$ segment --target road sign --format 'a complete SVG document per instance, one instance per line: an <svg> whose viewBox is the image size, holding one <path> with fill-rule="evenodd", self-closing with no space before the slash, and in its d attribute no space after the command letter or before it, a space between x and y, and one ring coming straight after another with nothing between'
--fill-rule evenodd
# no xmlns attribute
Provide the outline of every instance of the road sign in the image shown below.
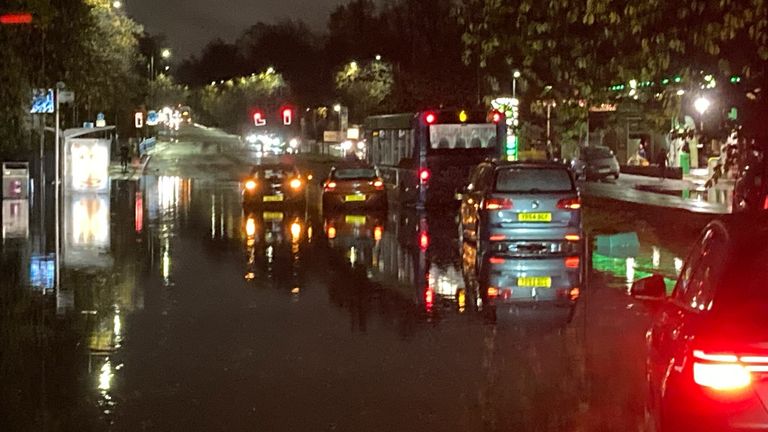
<svg viewBox="0 0 768 432"><path fill-rule="evenodd" d="M54 113L54 98L52 89L34 89L33 92L30 113L35 114L50 114Z"/></svg>
<svg viewBox="0 0 768 432"><path fill-rule="evenodd" d="M148 111L147 115L146 124L149 126L154 126L158 124L159 122L159 116L157 112L158 111L150 110L152 111Z"/></svg>
<svg viewBox="0 0 768 432"><path fill-rule="evenodd" d="M138 129L142 128L144 124L144 117L142 112L136 112L134 117L135 123L135 127Z"/></svg>
<svg viewBox="0 0 768 432"><path fill-rule="evenodd" d="M106 126L106 122L104 113L100 112L99 112L96 117L96 121L95 123L96 127L104 127Z"/></svg>
<svg viewBox="0 0 768 432"><path fill-rule="evenodd" d="M75 98L75 94L74 91L68 90L60 90L58 95L59 99L59 103L73 103Z"/></svg>

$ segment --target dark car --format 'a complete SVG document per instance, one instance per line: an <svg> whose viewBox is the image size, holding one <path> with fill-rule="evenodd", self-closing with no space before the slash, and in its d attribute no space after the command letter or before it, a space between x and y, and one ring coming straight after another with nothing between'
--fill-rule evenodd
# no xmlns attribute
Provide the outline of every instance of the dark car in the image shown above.
<svg viewBox="0 0 768 432"><path fill-rule="evenodd" d="M733 208L734 212L753 211L768 210L768 160L766 157L766 149L762 147L756 146L751 149L746 162L740 169L739 175L736 181L733 194Z"/></svg>
<svg viewBox="0 0 768 432"><path fill-rule="evenodd" d="M582 251L581 201L570 170L566 165L553 162L500 162L488 161L477 166L470 175L470 182L463 193L460 213L461 235L463 239L477 244L479 262L487 256L500 255L519 258L574 255Z"/></svg>
<svg viewBox="0 0 768 432"><path fill-rule="evenodd" d="M634 296L657 304L658 310L647 336L648 345L647 372L650 399L649 408L655 429L661 431L703 431L768 430L768 301L768 219L763 215L739 215L725 222L719 221L709 224L692 249L670 296L667 296L662 276L654 276L636 281L630 290Z"/></svg>
<svg viewBox="0 0 768 432"><path fill-rule="evenodd" d="M305 204L306 190L306 182L296 167L286 164L266 164L253 167L250 174L242 183L244 207L255 208L261 207L298 206Z"/></svg>
<svg viewBox="0 0 768 432"><path fill-rule="evenodd" d="M385 187L375 168L361 163L351 163L332 168L326 180L323 184L322 201L324 211L355 207L360 208L387 209L387 197Z"/></svg>
<svg viewBox="0 0 768 432"><path fill-rule="evenodd" d="M613 152L609 148L601 146L589 146L579 148L579 153L576 159L572 161L572 168L577 177L589 180L599 180L610 177L618 180L620 173L620 167L618 161Z"/></svg>

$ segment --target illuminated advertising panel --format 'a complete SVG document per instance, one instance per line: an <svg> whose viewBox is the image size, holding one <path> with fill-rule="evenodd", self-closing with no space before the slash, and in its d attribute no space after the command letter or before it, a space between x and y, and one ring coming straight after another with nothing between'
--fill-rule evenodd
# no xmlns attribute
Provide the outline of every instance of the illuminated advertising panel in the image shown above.
<svg viewBox="0 0 768 432"><path fill-rule="evenodd" d="M65 205L65 222L64 261L66 265L71 266L106 267L111 265L111 259L109 255L110 239L110 203L108 194L72 194L66 196Z"/></svg>
<svg viewBox="0 0 768 432"><path fill-rule="evenodd" d="M29 202L25 199L7 199L2 201L2 235L3 239L20 238L27 238L29 233Z"/></svg>
<svg viewBox="0 0 768 432"><path fill-rule="evenodd" d="M67 189L80 192L106 192L109 188L110 141L103 139L69 139L67 143L67 158L66 162L67 184Z"/></svg>

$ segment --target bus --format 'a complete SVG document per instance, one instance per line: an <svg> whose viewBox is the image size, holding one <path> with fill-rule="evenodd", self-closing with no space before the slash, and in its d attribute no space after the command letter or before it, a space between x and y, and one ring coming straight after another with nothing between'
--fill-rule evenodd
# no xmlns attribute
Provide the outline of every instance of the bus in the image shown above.
<svg viewBox="0 0 768 432"><path fill-rule="evenodd" d="M364 125L367 145L366 158L369 163L378 167L390 193L393 202L409 205L414 204L418 207L456 203L457 194L464 188L471 167L486 159L501 157L506 139L506 122L503 114L495 111L442 110L411 113L371 116L366 119Z"/></svg>

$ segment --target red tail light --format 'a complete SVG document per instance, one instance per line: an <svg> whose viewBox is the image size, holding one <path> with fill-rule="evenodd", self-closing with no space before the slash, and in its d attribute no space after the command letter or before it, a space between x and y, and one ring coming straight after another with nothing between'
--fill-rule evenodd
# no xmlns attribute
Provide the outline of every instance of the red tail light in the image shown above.
<svg viewBox="0 0 768 432"><path fill-rule="evenodd" d="M495 235L491 235L489 238L490 241L502 241L506 239L506 236L504 235L499 234Z"/></svg>
<svg viewBox="0 0 768 432"><path fill-rule="evenodd" d="M565 260L565 264L566 268L574 269L579 268L580 264L580 257L576 256L572 256L574 257L567 257Z"/></svg>
<svg viewBox="0 0 768 432"><path fill-rule="evenodd" d="M490 264L502 264L506 261L504 258L498 257L491 257L489 260Z"/></svg>
<svg viewBox="0 0 768 432"><path fill-rule="evenodd" d="M333 190L337 186L336 182L332 181L326 182L324 189L328 191L329 190Z"/></svg>
<svg viewBox="0 0 768 432"><path fill-rule="evenodd" d="M560 200L557 204L557 208L561 209L572 210L577 210L581 208L581 200L578 198L568 198Z"/></svg>
<svg viewBox="0 0 768 432"><path fill-rule="evenodd" d="M693 366L693 377L696 384L716 390L725 391L731 391L743 389L749 386L752 381L752 373L759 372L768 372L768 356L739 356L729 353L711 353L698 350L693 350L694 361Z"/></svg>
<svg viewBox="0 0 768 432"><path fill-rule="evenodd" d="M764 210L768 210L768 196L766 196L765 199L763 207Z"/></svg>
<svg viewBox="0 0 768 432"><path fill-rule="evenodd" d="M494 123L499 123L499 122L501 119L501 115L499 112L495 111L492 114L492 119Z"/></svg>
<svg viewBox="0 0 768 432"><path fill-rule="evenodd" d="M378 179L374 181L373 180L372 185L378 190L383 190L384 188L384 184L382 180Z"/></svg>
<svg viewBox="0 0 768 432"><path fill-rule="evenodd" d="M419 179L420 179L422 183L426 183L429 179L431 175L430 171L426 168L422 168L419 172Z"/></svg>
<svg viewBox="0 0 768 432"><path fill-rule="evenodd" d="M487 292L487 294L489 298L493 298L497 297L499 293L499 289L495 287L488 287Z"/></svg>
<svg viewBox="0 0 768 432"><path fill-rule="evenodd" d="M426 291L425 292L425 303L428 308L432 308L434 301L434 289L431 287L427 287Z"/></svg>
<svg viewBox="0 0 768 432"><path fill-rule="evenodd" d="M421 250L425 250L428 248L429 244L429 236L426 232L422 232L420 235L419 240L419 245Z"/></svg>
<svg viewBox="0 0 768 432"><path fill-rule="evenodd" d="M498 210L513 209L513 201L509 199L495 198L489 198L484 201L483 208L486 210Z"/></svg>

